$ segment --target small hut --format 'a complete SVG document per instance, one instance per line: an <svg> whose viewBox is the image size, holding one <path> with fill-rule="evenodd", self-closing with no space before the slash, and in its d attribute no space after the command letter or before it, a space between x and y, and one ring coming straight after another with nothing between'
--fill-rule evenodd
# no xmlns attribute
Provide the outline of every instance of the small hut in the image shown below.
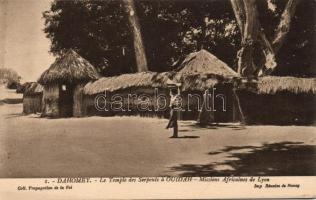
<svg viewBox="0 0 316 200"><path fill-rule="evenodd" d="M182 112L181 118L193 120L199 119L200 122L207 123L207 118L212 118L211 122L228 122L238 120L237 112L235 109L235 100L233 94L233 80L240 76L225 63L209 52L203 49L199 51L189 54L184 60L180 66L174 80L182 83L182 88L183 94L186 98L184 101L184 107L193 108L193 109ZM209 109L208 112L204 112L205 105L200 102L205 102L203 96L207 89L209 93L208 97L212 96L212 100L210 101L212 109ZM189 95L199 96L199 98L189 98Z"/></svg>
<svg viewBox="0 0 316 200"><path fill-rule="evenodd" d="M38 81L44 87L43 94L43 109L42 116L51 117L69 117L74 116L76 112L80 112L80 108L78 105L80 101L80 96L81 95L77 96L78 91L82 89L83 85L92 80L96 80L100 77L98 73L94 67L85 59L75 52L74 50L70 49L65 54L58 58L56 60L41 76Z"/></svg>
<svg viewBox="0 0 316 200"><path fill-rule="evenodd" d="M303 125L315 124L316 120L316 110L315 106L316 98L316 78L279 77L277 76L266 76L258 79L258 81L241 83L237 92L240 99L240 103L245 116L246 123L251 124L269 124L286 125L290 124Z"/></svg>
<svg viewBox="0 0 316 200"><path fill-rule="evenodd" d="M42 108L42 103L43 87L39 84L35 82L27 82L23 84L23 113L26 114L40 113Z"/></svg>

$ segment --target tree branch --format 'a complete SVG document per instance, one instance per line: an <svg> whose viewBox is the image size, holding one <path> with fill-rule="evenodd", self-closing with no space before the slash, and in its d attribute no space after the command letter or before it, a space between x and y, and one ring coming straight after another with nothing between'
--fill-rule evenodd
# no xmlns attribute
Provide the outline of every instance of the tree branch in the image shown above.
<svg viewBox="0 0 316 200"><path fill-rule="evenodd" d="M245 19L246 21L245 16L245 12L243 2L242 0L231 0L232 7L235 15L238 26L240 30L241 35L245 34L244 33Z"/></svg>
<svg viewBox="0 0 316 200"><path fill-rule="evenodd" d="M300 1L298 0L289 0L281 16L280 22L276 30L274 38L272 42L272 45L275 52L276 52L280 49L284 42L287 34L289 32L291 23L293 17L297 6Z"/></svg>
<svg viewBox="0 0 316 200"><path fill-rule="evenodd" d="M275 58L275 56L279 50L282 46L290 29L291 22L293 17L295 13L296 8L300 1L301 0L289 0L287 3L285 8L281 16L281 18L273 39L271 43L266 39L263 44L263 48L267 50L264 54L265 54L266 60L265 64L260 67L263 70L259 73L262 73L262 75L268 75L272 73L276 66Z"/></svg>

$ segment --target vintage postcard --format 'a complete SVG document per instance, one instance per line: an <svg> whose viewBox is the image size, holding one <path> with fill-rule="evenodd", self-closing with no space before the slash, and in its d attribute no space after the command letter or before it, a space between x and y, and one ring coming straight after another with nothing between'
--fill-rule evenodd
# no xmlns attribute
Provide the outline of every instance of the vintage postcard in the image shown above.
<svg viewBox="0 0 316 200"><path fill-rule="evenodd" d="M0 0L0 199L156 199L265 198L315 198L316 166L316 0Z"/></svg>

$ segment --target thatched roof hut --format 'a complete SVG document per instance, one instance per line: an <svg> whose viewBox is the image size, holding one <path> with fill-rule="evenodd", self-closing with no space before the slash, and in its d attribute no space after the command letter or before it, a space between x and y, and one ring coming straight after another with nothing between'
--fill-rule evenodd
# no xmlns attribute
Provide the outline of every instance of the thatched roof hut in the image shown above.
<svg viewBox="0 0 316 200"><path fill-rule="evenodd" d="M104 77L94 82L91 82L85 85L84 89L84 93L90 95L101 93L105 91L113 92L114 91L121 90L134 87L159 87L164 88L162 87L167 87L167 82L172 75L172 73L166 72L162 73L152 72L138 72L140 73L127 74L111 77Z"/></svg>
<svg viewBox="0 0 316 200"><path fill-rule="evenodd" d="M34 113L41 112L42 108L42 103L43 87L39 84L35 82L27 82L22 85L24 85L23 94L23 113L25 114L29 114Z"/></svg>
<svg viewBox="0 0 316 200"><path fill-rule="evenodd" d="M74 95L78 93L82 86L88 82L100 78L100 76L95 68L86 60L79 55L74 51L70 48L65 54L58 58L56 60L50 67L50 68L43 73L39 79L38 82L44 86L43 97L43 111L42 116L53 117L71 117L76 113L78 109L77 105L79 104L78 99L74 99Z"/></svg>
<svg viewBox="0 0 316 200"><path fill-rule="evenodd" d="M151 95L156 91L161 95L166 93L166 88L168 87L168 83L173 74L174 73L168 72L159 73L155 72L138 72L140 73L127 74L111 77L104 77L96 81L87 83L84 87L82 91L83 99L81 107L82 112L79 114L80 116L91 115L109 116L116 115L129 115L152 116L158 116L160 117L165 115L165 111L157 111L153 112L138 110L139 101L133 101L129 102L128 97L129 94L146 94L151 99L155 98L155 95ZM111 110L106 112L102 112L98 109L96 109L95 102L95 97L103 94L107 91L107 97L111 97L112 95L119 94L124 98L123 106L128 107L129 112L121 111L117 111ZM152 108L157 105L151 104L150 107ZM159 93L158 90L153 89L155 88L159 89ZM152 103L154 101L149 101Z"/></svg>
<svg viewBox="0 0 316 200"><path fill-rule="evenodd" d="M87 84L84 88L84 93L90 95L100 93L106 90L112 92L117 90L135 87L156 87L167 88L167 80L173 79L177 82L182 82L182 90L199 90L201 91L214 86L216 84L222 81L231 81L233 77L238 77L238 74L224 63L206 50L203 50L189 54L180 66L177 72L165 72L161 73L153 72L143 72L131 74L127 74L111 77L104 77L94 82Z"/></svg>
<svg viewBox="0 0 316 200"><path fill-rule="evenodd" d="M56 60L41 76L38 81L40 84L45 85L56 83L66 83L71 84L83 82L93 80L100 78L100 76L96 70L87 60L83 58L73 50L70 49L62 56L56 59Z"/></svg>
<svg viewBox="0 0 316 200"><path fill-rule="evenodd" d="M264 76L266 77L261 77L256 81L249 82L249 81L242 82L238 87L237 93L239 97L241 106L245 116L246 123L255 124L313 124L315 121L315 115L316 111L314 107L316 90L316 78L304 78L292 77Z"/></svg>
<svg viewBox="0 0 316 200"><path fill-rule="evenodd" d="M233 82L233 78L238 77L238 74L231 69L223 62L216 58L215 56L204 50L190 54L187 57L182 63L180 68L176 71L159 73L155 72L144 72L129 74L125 74L112 77L104 77L92 82L87 83L83 88L84 100L84 109L88 115L97 114L103 115L100 113L95 111L95 96L106 91L112 93L119 93L124 95L130 92L135 92L143 94L152 94L154 88L160 88L159 93L164 95L169 96L168 86L170 86L170 82L177 83L181 82L181 88L184 96L183 105L195 104L199 103L192 99L189 101L186 97L189 92L193 91L193 93L191 94L202 95L206 89L212 88L219 83ZM190 112L186 113L192 117L187 119L197 119ZM134 114L138 114L142 115L142 113L134 110ZM231 89L225 86L222 90ZM155 114L165 116L166 113ZM193 105L194 109L197 106Z"/></svg>

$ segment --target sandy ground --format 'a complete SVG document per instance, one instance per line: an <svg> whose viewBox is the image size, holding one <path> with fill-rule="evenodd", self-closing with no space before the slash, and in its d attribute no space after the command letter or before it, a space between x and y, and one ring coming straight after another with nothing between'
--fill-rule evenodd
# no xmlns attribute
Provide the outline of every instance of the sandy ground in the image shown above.
<svg viewBox="0 0 316 200"><path fill-rule="evenodd" d="M316 175L316 127L298 126L249 126L243 127L236 124L220 124L216 126L200 128L190 121L180 122L180 138L171 140L171 130L165 130L167 120L159 119L132 117L95 117L60 119L43 119L36 115L22 116L22 103L10 104L3 102L0 106L0 177L25 177L106 176L189 176L242 175ZM1 98L19 98L14 93L7 95L2 94Z"/></svg>

